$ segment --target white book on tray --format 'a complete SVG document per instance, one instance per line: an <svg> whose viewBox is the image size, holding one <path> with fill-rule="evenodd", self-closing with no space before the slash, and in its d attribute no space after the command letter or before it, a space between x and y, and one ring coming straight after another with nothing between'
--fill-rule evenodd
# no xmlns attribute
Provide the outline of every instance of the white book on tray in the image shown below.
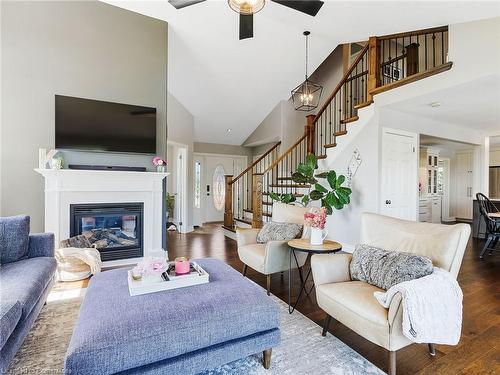
<svg viewBox="0 0 500 375"><path fill-rule="evenodd" d="M158 292L208 283L209 281L209 274L199 265L195 262L191 262L191 272L188 274L176 275L174 271L169 271L165 278L159 274L152 277L144 277L140 280L134 280L132 277L132 271L128 270L128 280L129 292L131 296L139 295ZM169 264L173 265L173 261Z"/></svg>

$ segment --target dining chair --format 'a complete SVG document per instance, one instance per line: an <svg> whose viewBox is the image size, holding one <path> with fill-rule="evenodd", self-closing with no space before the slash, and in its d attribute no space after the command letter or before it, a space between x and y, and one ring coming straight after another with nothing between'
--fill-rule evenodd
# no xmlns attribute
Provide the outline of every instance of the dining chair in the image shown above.
<svg viewBox="0 0 500 375"><path fill-rule="evenodd" d="M480 254L480 259L484 259L484 256L487 251L490 250L490 255L495 249L497 244L500 237L500 221L490 216L491 213L498 213L499 211L493 203L488 197L481 193L477 193L476 197L479 204L480 217L484 220L486 225L485 240L485 244Z"/></svg>

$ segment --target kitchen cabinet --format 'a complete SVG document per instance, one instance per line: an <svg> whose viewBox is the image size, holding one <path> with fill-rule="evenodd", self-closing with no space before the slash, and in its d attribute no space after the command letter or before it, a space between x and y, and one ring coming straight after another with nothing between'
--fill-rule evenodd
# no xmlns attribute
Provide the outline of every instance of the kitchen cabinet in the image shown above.
<svg viewBox="0 0 500 375"><path fill-rule="evenodd" d="M456 166L455 170L456 180L456 217L462 219L472 220L473 208L473 156L472 152L462 152L456 154Z"/></svg>

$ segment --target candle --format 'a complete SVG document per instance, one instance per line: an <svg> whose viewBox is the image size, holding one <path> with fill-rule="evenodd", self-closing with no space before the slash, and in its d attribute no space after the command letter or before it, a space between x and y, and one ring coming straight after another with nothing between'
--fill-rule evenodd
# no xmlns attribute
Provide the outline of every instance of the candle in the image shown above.
<svg viewBox="0 0 500 375"><path fill-rule="evenodd" d="M190 271L190 263L187 257L179 257L175 259L175 271L176 275L180 275L189 273Z"/></svg>

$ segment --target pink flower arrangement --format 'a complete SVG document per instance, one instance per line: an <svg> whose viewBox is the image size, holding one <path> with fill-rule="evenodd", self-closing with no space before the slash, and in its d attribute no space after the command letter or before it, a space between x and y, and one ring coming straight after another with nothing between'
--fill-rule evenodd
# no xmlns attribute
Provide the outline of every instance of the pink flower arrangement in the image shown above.
<svg viewBox="0 0 500 375"><path fill-rule="evenodd" d="M166 164L166 162L158 156L157 156L152 159L152 162L155 167L156 166L162 166Z"/></svg>
<svg viewBox="0 0 500 375"><path fill-rule="evenodd" d="M138 263L136 267L132 270L133 274L139 274L143 276L148 276L160 274L164 272L168 269L168 264L163 258L157 257L147 257L142 261Z"/></svg>
<svg viewBox="0 0 500 375"><path fill-rule="evenodd" d="M311 208L310 211L306 212L304 215L305 226L309 226L313 228L321 229L322 231L325 227L327 214L327 211L325 207L320 207L322 208Z"/></svg>

